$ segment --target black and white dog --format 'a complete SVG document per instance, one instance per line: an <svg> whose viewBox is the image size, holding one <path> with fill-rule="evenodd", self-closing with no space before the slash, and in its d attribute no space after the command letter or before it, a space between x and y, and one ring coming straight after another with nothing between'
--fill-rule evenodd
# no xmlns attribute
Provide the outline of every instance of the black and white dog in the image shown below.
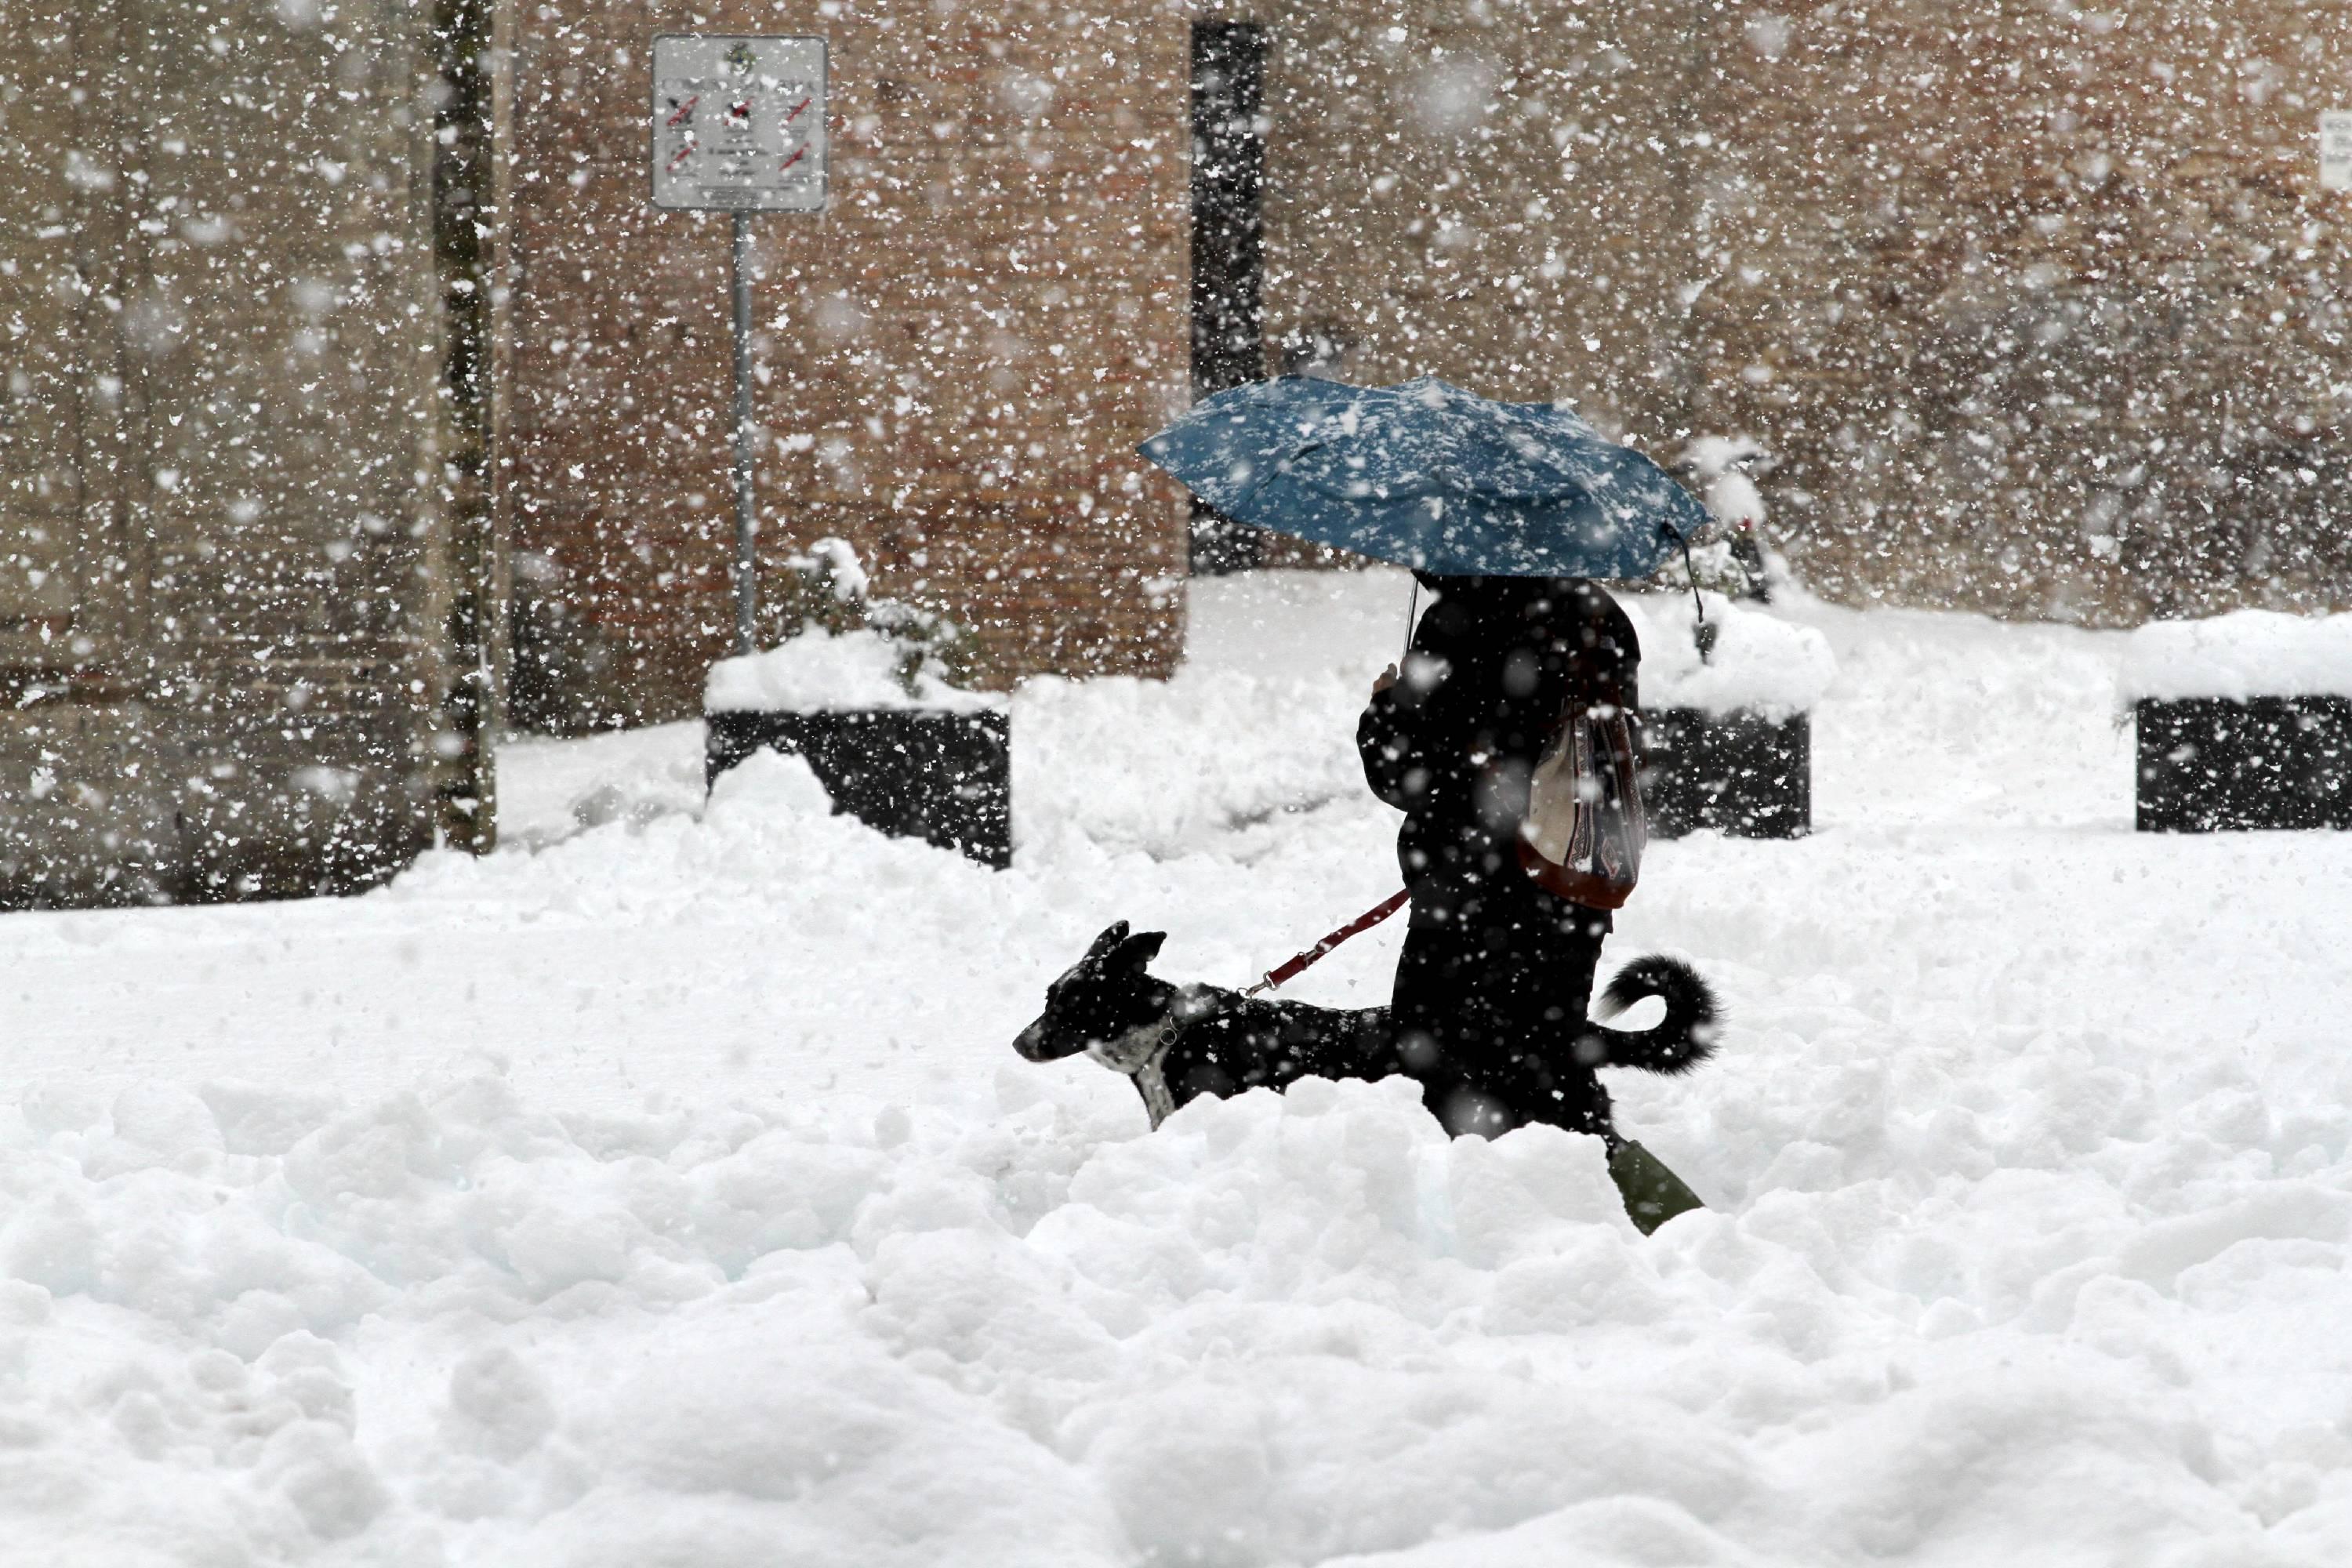
<svg viewBox="0 0 2352 1568"><path fill-rule="evenodd" d="M1261 998L1207 985L1178 986L1146 973L1165 941L1165 932L1131 933L1121 921L1102 931L1077 963L1048 985L1045 1011L1013 1041L1017 1052L1031 1061L1051 1061L1083 1053L1133 1079L1155 1129L1177 1108L1202 1095L1226 1097L1255 1087L1284 1088L1303 1077L1377 1079L1410 1071L1391 1036L1386 1008L1339 1010ZM1721 1011L1709 984L1684 962L1650 954L1622 968L1600 999L1600 1013L1610 1018L1649 995L1665 999L1665 1017L1647 1030L1619 1030L1588 1023L1546 1066L1548 1104L1501 1104L1488 1123L1496 1130L1533 1121L1583 1127L1616 1141L1595 1068L1615 1065L1672 1074L1688 1071L1713 1053Z"/></svg>

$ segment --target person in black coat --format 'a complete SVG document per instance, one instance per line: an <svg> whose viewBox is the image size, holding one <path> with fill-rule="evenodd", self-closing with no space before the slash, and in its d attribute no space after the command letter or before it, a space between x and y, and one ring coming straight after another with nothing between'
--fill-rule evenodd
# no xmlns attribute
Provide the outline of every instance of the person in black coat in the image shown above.
<svg viewBox="0 0 2352 1568"><path fill-rule="evenodd" d="M1395 978L1391 1012L1400 1059L1423 1086L1426 1103L1450 1131L1496 1134L1529 1120L1608 1135L1608 1099L1591 1071L1572 1064L1610 913L1569 902L1538 887L1520 865L1517 839L1531 776L1571 700L1637 703L1638 642L1628 616L1602 589L1584 579L1421 576L1436 598L1419 622L1402 668L1382 676L1360 722L1358 741L1369 785L1381 800L1405 812L1397 850L1411 898L1410 925Z"/></svg>

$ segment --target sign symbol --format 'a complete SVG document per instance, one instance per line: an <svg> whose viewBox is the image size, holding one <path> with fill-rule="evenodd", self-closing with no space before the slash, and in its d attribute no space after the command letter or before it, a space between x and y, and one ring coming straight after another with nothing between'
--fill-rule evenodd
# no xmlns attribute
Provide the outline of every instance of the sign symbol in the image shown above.
<svg viewBox="0 0 2352 1568"><path fill-rule="evenodd" d="M825 211L830 129L826 39L811 37L748 37L662 35L654 38L649 90L638 100L645 163L655 206L666 210L731 211L739 214Z"/></svg>

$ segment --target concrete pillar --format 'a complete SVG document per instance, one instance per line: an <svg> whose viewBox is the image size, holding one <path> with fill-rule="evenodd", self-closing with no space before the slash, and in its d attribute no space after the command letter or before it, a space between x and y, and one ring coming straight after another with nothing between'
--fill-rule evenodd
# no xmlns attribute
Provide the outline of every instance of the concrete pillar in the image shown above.
<svg viewBox="0 0 2352 1568"><path fill-rule="evenodd" d="M364 887L434 841L436 772L448 750L450 616L458 593L446 497L442 289L435 261L433 139L440 93L431 5L383 0L205 10L161 0L34 0L0 40L0 203L35 221L15 226L0 282L7 419L0 427L0 905L288 895Z"/></svg>

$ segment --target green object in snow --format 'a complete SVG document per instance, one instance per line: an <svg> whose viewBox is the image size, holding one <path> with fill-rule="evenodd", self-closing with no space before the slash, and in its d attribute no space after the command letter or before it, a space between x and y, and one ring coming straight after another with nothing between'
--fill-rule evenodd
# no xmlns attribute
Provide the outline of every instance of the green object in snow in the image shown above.
<svg viewBox="0 0 2352 1568"><path fill-rule="evenodd" d="M1678 1176L1637 1142L1626 1141L1618 1144L1609 1156L1609 1168L1633 1223L1646 1236L1676 1215L1706 1205Z"/></svg>

